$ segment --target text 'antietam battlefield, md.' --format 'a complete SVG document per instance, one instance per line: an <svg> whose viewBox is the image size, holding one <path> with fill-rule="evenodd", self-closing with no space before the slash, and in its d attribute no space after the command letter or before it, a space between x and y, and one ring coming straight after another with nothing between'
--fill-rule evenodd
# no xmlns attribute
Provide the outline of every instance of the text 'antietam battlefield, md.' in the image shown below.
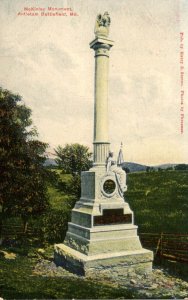
<svg viewBox="0 0 188 300"><path fill-rule="evenodd" d="M70 7L50 7L52 6L46 7L29 7L25 6L21 10L17 12L17 15L23 17L27 16L30 17L76 17L80 15L76 12Z"/></svg>

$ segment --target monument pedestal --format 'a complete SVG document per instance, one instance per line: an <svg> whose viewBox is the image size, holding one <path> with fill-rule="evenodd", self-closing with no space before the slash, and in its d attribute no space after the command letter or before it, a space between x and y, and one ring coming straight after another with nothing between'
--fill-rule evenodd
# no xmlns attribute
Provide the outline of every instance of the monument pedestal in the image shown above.
<svg viewBox="0 0 188 300"><path fill-rule="evenodd" d="M71 271L78 274L88 276L95 275L104 274L109 277L117 275L125 275L133 270L137 273L147 273L152 271L153 252L142 248L137 232L137 226L134 225L134 216L128 204L124 200L120 192L116 172L110 172L107 173L105 167L96 167L87 172L82 172L81 183L81 187L82 195L72 211L72 216L71 221L68 226L68 230L63 244L56 244L54 257L57 265L62 266Z"/></svg>

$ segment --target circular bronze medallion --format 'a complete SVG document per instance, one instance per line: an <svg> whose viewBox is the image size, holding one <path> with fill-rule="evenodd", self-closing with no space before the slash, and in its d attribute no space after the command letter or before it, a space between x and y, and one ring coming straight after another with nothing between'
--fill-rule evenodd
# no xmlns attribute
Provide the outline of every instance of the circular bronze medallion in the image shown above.
<svg viewBox="0 0 188 300"><path fill-rule="evenodd" d="M109 179L105 181L103 185L103 189L105 193L110 194L111 194L115 191L116 185L114 181L110 179Z"/></svg>

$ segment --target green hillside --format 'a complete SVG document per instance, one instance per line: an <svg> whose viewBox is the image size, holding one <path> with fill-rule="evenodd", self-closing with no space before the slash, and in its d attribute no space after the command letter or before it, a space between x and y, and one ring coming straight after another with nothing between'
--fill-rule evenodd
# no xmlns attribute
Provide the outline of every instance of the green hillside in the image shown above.
<svg viewBox="0 0 188 300"><path fill-rule="evenodd" d="M127 180L128 190L125 194L125 199L129 204L134 213L135 219L135 224L139 226L139 232L146 233L184 233L188 234L188 171L173 171L163 170L163 171L131 173L127 174ZM72 197L65 191L57 189L52 186L49 189L50 202L53 208L54 209L62 211L62 214L68 213L70 219L70 211L75 202L74 197ZM61 179L62 183L68 183L70 179L70 176L65 174L61 174Z"/></svg>
<svg viewBox="0 0 188 300"><path fill-rule="evenodd" d="M153 172L147 173L144 172L128 174L127 177L128 190L125 194L125 198L134 212L135 216L135 224L139 225L139 232L146 232L151 233L155 232L160 233L160 232L167 233L188 233L188 171L163 171L161 172Z"/></svg>

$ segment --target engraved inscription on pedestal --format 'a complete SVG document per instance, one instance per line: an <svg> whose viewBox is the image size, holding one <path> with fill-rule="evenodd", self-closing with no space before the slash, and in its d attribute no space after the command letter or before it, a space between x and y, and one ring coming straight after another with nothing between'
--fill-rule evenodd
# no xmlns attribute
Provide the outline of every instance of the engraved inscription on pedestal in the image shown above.
<svg viewBox="0 0 188 300"><path fill-rule="evenodd" d="M126 224L132 224L132 214L125 214L123 213L123 209L104 209L103 211L103 215L101 216L94 216L94 223L93 221L94 226L105 225L109 225Z"/></svg>

